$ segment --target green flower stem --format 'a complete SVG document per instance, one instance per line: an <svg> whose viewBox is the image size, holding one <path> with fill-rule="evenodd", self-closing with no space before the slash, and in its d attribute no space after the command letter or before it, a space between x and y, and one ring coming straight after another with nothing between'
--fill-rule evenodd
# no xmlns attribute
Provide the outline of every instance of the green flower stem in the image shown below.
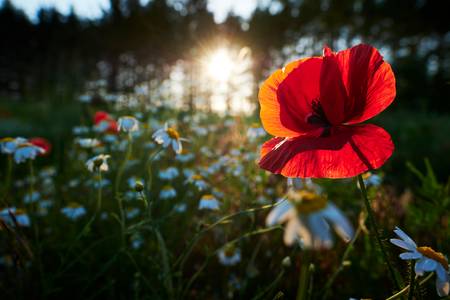
<svg viewBox="0 0 450 300"><path fill-rule="evenodd" d="M409 287L410 285L408 296L408 300L412 300L413 298L414 293L415 279L415 272L414 268L415 266L415 262L413 261L411 262L410 275L410 282Z"/></svg>
<svg viewBox="0 0 450 300"><path fill-rule="evenodd" d="M321 300L325 300L328 296L331 287L339 274L344 268L344 264L347 259L348 256L353 248L353 246L359 236L362 230L360 225L356 231L354 236L350 242L349 242L343 255L340 263L338 267L335 271L331 276L325 285L324 292Z"/></svg>
<svg viewBox="0 0 450 300"><path fill-rule="evenodd" d="M34 191L34 183L35 179L34 174L33 160L29 159L29 169L30 177L29 192L29 196L30 202L32 199L32 195Z"/></svg>
<svg viewBox="0 0 450 300"><path fill-rule="evenodd" d="M299 284L297 292L296 300L305 300L307 295L307 292L309 284L309 279L311 254L310 251L305 251L303 256L303 260L301 262L301 267L299 277Z"/></svg>
<svg viewBox="0 0 450 300"><path fill-rule="evenodd" d="M125 247L125 226L126 228L125 222L126 222L125 218L125 214L123 206L123 200L120 194L120 185L122 177L126 167L127 162L130 160L132 152L132 137L130 133L128 135L128 145L126 154L124 159L122 162L116 175L115 186L115 195L118 205L120 215L121 231L121 235L122 247Z"/></svg>
<svg viewBox="0 0 450 300"><path fill-rule="evenodd" d="M362 197L367 211L371 229L372 233L376 238L376 240L379 246L384 260L388 267L392 282L394 283L396 289L398 290L400 289L400 285L398 281L393 267L390 262L388 257L387 252L382 242L382 238L381 238L378 226L376 222L374 214L372 210L371 205L368 198L367 193L366 187L363 179L361 175L357 176L361 192Z"/></svg>
<svg viewBox="0 0 450 300"><path fill-rule="evenodd" d="M265 205L260 207L248 209L227 215L197 233L190 242L186 249L178 258L175 262L174 266L180 265L180 270L182 270L187 260L195 246L204 234L219 225L227 222L228 220L238 216L246 214L250 214L257 211L264 210L274 207L280 204L285 200L273 204Z"/></svg>
<svg viewBox="0 0 450 300"><path fill-rule="evenodd" d="M101 208L102 204L102 174L100 170L100 168L98 168L98 184L99 182L97 197L97 207L96 212L99 213L100 213Z"/></svg>
<svg viewBox="0 0 450 300"><path fill-rule="evenodd" d="M147 170L146 192L148 196L148 197L145 198L147 203L148 211L149 218L151 219L152 215L152 200L151 196L152 174L152 164L155 158L163 149L164 148L161 148L151 154L148 158L145 169Z"/></svg>
<svg viewBox="0 0 450 300"><path fill-rule="evenodd" d="M12 154L8 154L10 155L7 155L7 169L5 183L4 190L3 201L5 206L10 206L6 203L8 203L8 197L11 184L12 175L13 163L13 159Z"/></svg>
<svg viewBox="0 0 450 300"><path fill-rule="evenodd" d="M392 300L397 299L401 297L406 294L409 290L410 289L410 285L408 285L401 290L395 294L385 299L388 300ZM424 284L433 277L434 273L435 272L431 272L430 274L417 284L419 285L417 286L421 286Z"/></svg>

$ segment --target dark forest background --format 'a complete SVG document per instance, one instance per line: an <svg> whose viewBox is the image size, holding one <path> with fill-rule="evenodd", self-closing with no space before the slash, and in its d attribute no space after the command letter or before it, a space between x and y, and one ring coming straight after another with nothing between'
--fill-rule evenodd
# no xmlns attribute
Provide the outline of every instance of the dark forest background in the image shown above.
<svg viewBox="0 0 450 300"><path fill-rule="evenodd" d="M102 18L94 21L83 19L73 13L66 16L51 8L40 9L37 22L31 22L22 11L16 8L7 0L0 9L0 28L2 44L0 51L0 89L2 98L30 101L40 101L55 96L61 101L69 101L84 88L85 81L96 76L96 62L105 60L111 67L108 80L109 91L117 90L117 70L121 53L131 54L139 64L153 67L152 77L167 77L166 69L176 61L193 59L196 49L219 38L232 43L250 47L253 53L255 78L259 83L266 71L280 66L274 64L274 56L283 56L287 45L295 45L303 37L314 37L308 42L318 55L324 43L336 48L340 39L350 44L356 39L380 47L395 68L398 84L398 106L410 109L445 112L450 112L450 54L450 23L448 1L423 0L369 1L351 0L333 1L306 0L302 1L280 0L268 5L260 6L247 21L230 14L223 24L216 24L205 0L192 0L176 1L154 0L143 6L136 0L111 0L111 9L105 12Z"/></svg>

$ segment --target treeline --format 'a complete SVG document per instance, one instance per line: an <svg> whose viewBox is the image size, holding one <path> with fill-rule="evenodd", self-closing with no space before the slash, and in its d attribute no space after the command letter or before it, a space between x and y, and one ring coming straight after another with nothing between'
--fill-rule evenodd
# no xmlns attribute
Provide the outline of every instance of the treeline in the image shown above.
<svg viewBox="0 0 450 300"><path fill-rule="evenodd" d="M397 105L418 109L450 112L450 22L448 16L448 1L426 0L342 0L338 1L322 0L294 0L263 1L248 21L230 14L223 24L216 24L207 8L207 0L181 0L177 1L153 0L146 5L141 5L139 0L110 0L110 10L104 12L103 17L95 21L82 19L73 12L65 17L53 9L40 9L36 23L31 21L7 0L0 9L1 46L0 51L0 97L7 99L23 99L31 101L57 96L62 101L70 99L83 88L86 80L96 76L98 61L108 62L108 90L117 90L117 73L121 55L129 53L141 66L152 66L152 77L167 77L167 69L178 60L193 60L202 48L221 41L250 47L254 61L254 74L258 81L264 78L266 72L291 57L319 53L325 43L337 49L349 46L359 41L371 43L380 48L393 64L397 75L398 97L403 100Z"/></svg>

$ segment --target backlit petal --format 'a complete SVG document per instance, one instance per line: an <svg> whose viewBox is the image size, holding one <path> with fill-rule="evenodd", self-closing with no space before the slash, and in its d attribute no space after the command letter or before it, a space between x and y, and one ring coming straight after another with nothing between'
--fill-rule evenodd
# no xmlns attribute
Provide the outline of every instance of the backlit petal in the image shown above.
<svg viewBox="0 0 450 300"><path fill-rule="evenodd" d="M311 101L318 98L319 94L319 80L320 74L321 58L309 58L296 61L289 64L284 68L276 71L264 82L259 91L259 99L261 107L260 115L262 123L266 131L274 136L287 137L292 137L297 136L315 127L306 122L307 116L312 112L311 105Z"/></svg>
<svg viewBox="0 0 450 300"><path fill-rule="evenodd" d="M396 96L395 78L390 65L384 61L377 49L369 45L361 44L346 50L338 52L335 57L338 62L341 73L341 78L346 90L348 97L344 109L346 117L344 122L350 124L360 123L373 117L380 113L390 105Z"/></svg>
<svg viewBox="0 0 450 300"><path fill-rule="evenodd" d="M291 138L280 144L280 139L266 143L272 145L278 142L271 150L267 149L269 145L265 145L262 154L266 154L261 159L259 163L260 167L274 173L283 175L287 177L298 177L305 178L309 177L318 178L345 178L352 177L372 169L376 169L383 165L393 152L394 146L389 134L383 129L377 126L369 124L357 126L341 127L337 130L327 137L318 137L300 136L295 138Z"/></svg>

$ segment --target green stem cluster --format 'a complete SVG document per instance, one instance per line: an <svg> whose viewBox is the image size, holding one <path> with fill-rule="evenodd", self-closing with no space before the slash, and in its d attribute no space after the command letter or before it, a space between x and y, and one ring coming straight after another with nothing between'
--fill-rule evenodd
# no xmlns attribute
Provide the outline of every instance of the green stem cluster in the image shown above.
<svg viewBox="0 0 450 300"><path fill-rule="evenodd" d="M361 175L358 175L358 181L360 188L363 200L367 211L370 224L371 231L373 236L375 236L377 242L382 254L384 260L388 268L391 279L394 284L396 289L398 290L400 289L400 285L398 281L395 273L394 268L390 262L380 234L379 230L369 199L368 199L366 187L363 179Z"/></svg>

